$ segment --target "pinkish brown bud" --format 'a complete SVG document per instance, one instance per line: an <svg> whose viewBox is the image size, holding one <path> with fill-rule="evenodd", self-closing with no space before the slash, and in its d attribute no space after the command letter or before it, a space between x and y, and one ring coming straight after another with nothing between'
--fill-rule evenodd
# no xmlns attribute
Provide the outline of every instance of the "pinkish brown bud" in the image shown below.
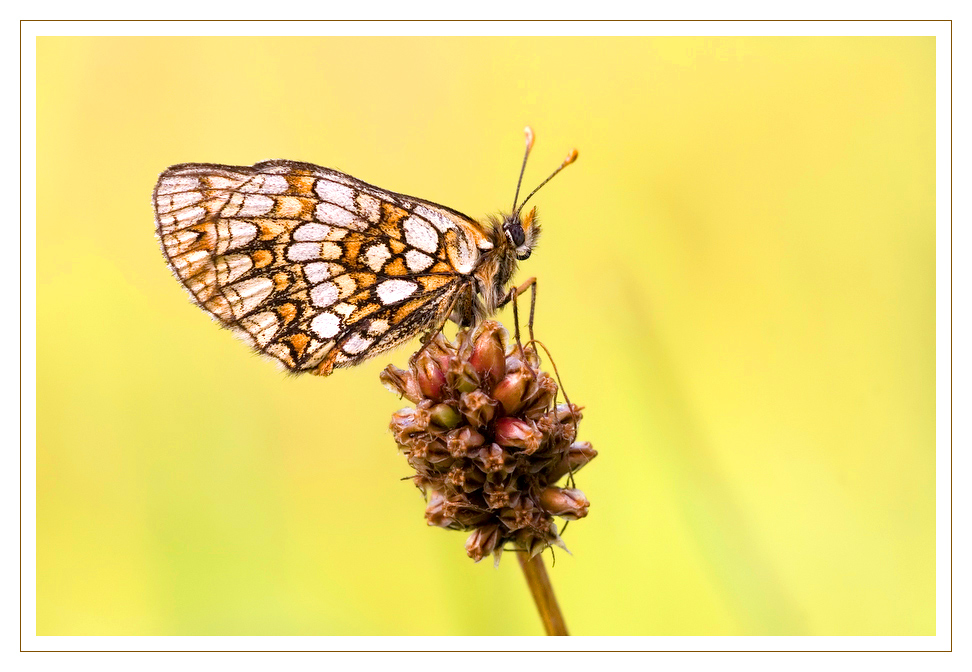
<svg viewBox="0 0 972 672"><path fill-rule="evenodd" d="M425 431L428 426L429 416L427 412L420 412L416 409L406 408L396 412L392 416L390 427L397 443L401 446L408 446L413 436Z"/></svg>
<svg viewBox="0 0 972 672"><path fill-rule="evenodd" d="M462 417L456 409L449 405L441 402L430 409L430 416L432 421L442 427L451 428L459 424Z"/></svg>
<svg viewBox="0 0 972 672"><path fill-rule="evenodd" d="M556 468L551 470L548 477L549 482L555 482L568 473L575 473L597 456L597 452L592 446L590 442L584 441L571 444L566 455L559 463Z"/></svg>
<svg viewBox="0 0 972 672"><path fill-rule="evenodd" d="M470 362L458 359L454 359L450 361L448 369L446 371L446 384L460 392L470 392L480 387L481 379L479 374Z"/></svg>
<svg viewBox="0 0 972 672"><path fill-rule="evenodd" d="M468 493L480 489L485 481L485 474L475 469L466 469L460 464L456 464L450 470L446 477L445 483L452 488L456 492L461 492Z"/></svg>
<svg viewBox="0 0 972 672"><path fill-rule="evenodd" d="M521 530L517 532L514 538L516 545L527 552L530 557L534 557L550 546L557 546L568 552L567 548L559 536L555 523L551 520L546 530L542 531L536 530Z"/></svg>
<svg viewBox="0 0 972 672"><path fill-rule="evenodd" d="M495 524L476 529L468 538L466 542L465 547L468 556L476 562L478 562L496 550L500 542L499 527Z"/></svg>
<svg viewBox="0 0 972 672"><path fill-rule="evenodd" d="M579 423L583 416L581 412L582 407L575 405L569 405L565 403L563 404L558 404L554 411L554 416L557 421L561 423L569 422L573 423L575 421Z"/></svg>
<svg viewBox="0 0 972 672"><path fill-rule="evenodd" d="M499 401L507 415L513 414L523 406L525 390L532 377L523 370L517 370L510 372L495 385L492 394L493 398Z"/></svg>
<svg viewBox="0 0 972 672"><path fill-rule="evenodd" d="M571 470L576 473L581 468L597 456L597 452L589 441L580 441L572 444L569 449L568 454L568 459Z"/></svg>
<svg viewBox="0 0 972 672"><path fill-rule="evenodd" d="M455 523L456 506L441 493L433 491L430 496L430 500L425 513L427 521L429 525L448 528Z"/></svg>
<svg viewBox="0 0 972 672"><path fill-rule="evenodd" d="M555 380L547 374L541 374L536 380L535 384L529 386L528 392L524 397L524 403L529 405L532 408L545 410L549 407L557 392L558 388Z"/></svg>
<svg viewBox="0 0 972 672"><path fill-rule="evenodd" d="M483 510L471 505L460 506L457 511L456 518L457 524L467 529L481 525L491 517L491 512Z"/></svg>
<svg viewBox="0 0 972 672"><path fill-rule="evenodd" d="M577 489L566 489L555 487L548 487L540 493L540 503L548 513L569 520L577 520L587 515L590 504L583 492Z"/></svg>
<svg viewBox="0 0 972 672"><path fill-rule="evenodd" d="M402 397L406 398L413 403L418 403L422 398L421 390L415 376L408 371L400 369L390 364L378 375L384 386L390 391Z"/></svg>
<svg viewBox="0 0 972 672"><path fill-rule="evenodd" d="M429 353L423 353L415 363L416 375L420 390L425 397L434 401L439 401L442 397L442 393L445 382L445 376L440 362Z"/></svg>
<svg viewBox="0 0 972 672"><path fill-rule="evenodd" d="M445 444L440 440L434 440L429 442L428 446L426 447L424 459L435 470L441 472L445 471L453 464L455 460L448 450Z"/></svg>
<svg viewBox="0 0 972 672"><path fill-rule="evenodd" d="M500 446L495 443L491 443L478 451L474 459L486 473L502 472L508 470L507 463L507 453Z"/></svg>
<svg viewBox="0 0 972 672"><path fill-rule="evenodd" d="M510 531L519 530L525 528L534 528L538 525L543 514L539 509L535 507L531 499L526 497L520 497L519 501L513 502L509 508L502 509L499 515L501 521Z"/></svg>
<svg viewBox="0 0 972 672"><path fill-rule="evenodd" d="M542 435L533 422L507 417L503 417L496 421L494 435L496 442L502 446L519 448L527 455L531 454L539 448L542 439Z"/></svg>
<svg viewBox="0 0 972 672"><path fill-rule="evenodd" d="M510 493L504 490L498 490L500 491L484 492L488 507L492 509L499 509L510 506Z"/></svg>
<svg viewBox="0 0 972 672"><path fill-rule="evenodd" d="M464 457L476 450L485 442L484 436L469 426L464 426L449 432L446 438L446 444L449 451L454 457Z"/></svg>
<svg viewBox="0 0 972 672"><path fill-rule="evenodd" d="M506 373L506 359L505 355L507 332L498 322L486 321L480 328L469 360L480 375L482 382L492 388Z"/></svg>
<svg viewBox="0 0 972 672"><path fill-rule="evenodd" d="M483 427L490 423L496 414L497 403L480 390L475 390L470 392L462 393L459 400L459 409L467 419L470 425L478 428Z"/></svg>

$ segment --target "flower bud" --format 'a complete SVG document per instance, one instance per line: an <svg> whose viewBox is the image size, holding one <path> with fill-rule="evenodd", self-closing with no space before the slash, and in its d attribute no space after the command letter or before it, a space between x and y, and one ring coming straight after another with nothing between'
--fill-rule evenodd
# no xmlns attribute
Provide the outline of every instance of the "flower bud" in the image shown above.
<svg viewBox="0 0 972 672"><path fill-rule="evenodd" d="M468 538L466 542L465 547L468 556L476 562L478 562L496 550L500 542L499 527L494 524L476 529Z"/></svg>
<svg viewBox="0 0 972 672"><path fill-rule="evenodd" d="M407 447L411 442L413 436L423 432L427 429L428 413L420 413L417 409L405 408L393 414L390 426L396 441L401 447Z"/></svg>
<svg viewBox="0 0 972 672"><path fill-rule="evenodd" d="M517 546L526 551L531 558L539 554L548 547L555 546L561 548L568 553L569 551L557 532L556 526L551 519L549 526L542 533L535 530L520 530L515 537L515 542Z"/></svg>
<svg viewBox="0 0 972 672"><path fill-rule="evenodd" d="M482 510L470 505L459 507L456 514L456 520L457 524L462 526L463 530L479 526L491 518L491 512Z"/></svg>
<svg viewBox="0 0 972 672"><path fill-rule="evenodd" d="M553 400L558 390L558 386L553 378L546 374L542 374L536 378L535 384L530 385L527 392L524 396L524 403L534 408L547 409Z"/></svg>
<svg viewBox="0 0 972 672"><path fill-rule="evenodd" d="M455 464L447 475L445 482L456 492L468 493L481 489L485 480L485 475L478 470L465 468L460 464Z"/></svg>
<svg viewBox="0 0 972 672"><path fill-rule="evenodd" d="M489 321L482 324L477 335L469 361L477 371L484 383L491 387L504 377L506 371L505 342L508 335L505 329L498 323Z"/></svg>
<svg viewBox="0 0 972 672"><path fill-rule="evenodd" d="M582 408L576 405L563 403L564 404L558 404L553 413L556 420L561 423L569 422L573 423L575 421L579 423L583 416L581 412Z"/></svg>
<svg viewBox="0 0 972 672"><path fill-rule="evenodd" d="M422 393L417 380L410 372L398 368L390 364L378 375L385 388L394 393L406 398L413 403L418 403L422 398Z"/></svg>
<svg viewBox="0 0 972 672"><path fill-rule="evenodd" d="M430 409L430 416L432 421L442 427L451 428L459 424L462 417L456 409L449 405L444 403L440 403Z"/></svg>
<svg viewBox="0 0 972 672"><path fill-rule="evenodd" d="M459 409L466 418L471 426L478 428L484 427L490 423L495 415L498 404L487 395L479 389L473 391L461 394L459 401Z"/></svg>
<svg viewBox="0 0 972 672"><path fill-rule="evenodd" d="M445 382L445 375L440 362L429 353L425 351L415 363L417 381L422 394L426 398L436 401L441 400L443 389Z"/></svg>
<svg viewBox="0 0 972 672"><path fill-rule="evenodd" d="M440 440L429 441L425 454L425 461L435 470L439 472L445 471L452 465L455 460L449 452L444 442Z"/></svg>
<svg viewBox="0 0 972 672"><path fill-rule="evenodd" d="M469 426L464 426L449 432L446 438L446 444L450 454L457 458L464 457L473 452L484 444L485 440L484 436Z"/></svg>
<svg viewBox="0 0 972 672"><path fill-rule="evenodd" d="M540 492L540 504L549 513L568 520L577 520L587 515L590 504L582 491L570 488L566 489L555 487L549 487Z"/></svg>
<svg viewBox="0 0 972 672"><path fill-rule="evenodd" d="M499 445L514 448L520 448L525 454L530 455L538 449L543 436L532 422L504 416L495 422L494 438Z"/></svg>
<svg viewBox="0 0 972 672"><path fill-rule="evenodd" d="M508 491L504 490L484 492L487 503L490 508L495 510L510 506L510 495Z"/></svg>
<svg viewBox="0 0 972 672"><path fill-rule="evenodd" d="M575 473L597 456L597 452L589 441L582 441L571 444L568 452L568 460L571 471Z"/></svg>
<svg viewBox="0 0 972 672"><path fill-rule="evenodd" d="M513 503L511 507L502 509L499 515L500 520L509 530L513 531L528 528L536 528L542 516L542 512L536 507L531 499L527 497L521 497L518 502Z"/></svg>
<svg viewBox="0 0 972 672"><path fill-rule="evenodd" d="M448 528L455 523L454 517L456 510L456 505L439 492L433 491L430 496L430 500L425 513L426 519L429 525Z"/></svg>
<svg viewBox="0 0 972 672"><path fill-rule="evenodd" d="M531 377L523 371L511 371L497 383L492 392L493 398L500 402L506 414L511 415L521 408L524 402L524 394Z"/></svg>
<svg viewBox="0 0 972 672"><path fill-rule="evenodd" d="M469 361L463 361L458 359L454 359L450 361L448 369L446 371L446 384L460 392L470 392L480 387L480 375Z"/></svg>
<svg viewBox="0 0 972 672"><path fill-rule="evenodd" d="M508 471L507 458L507 454L497 443L492 443L479 449L474 458L476 463L487 473L491 473Z"/></svg>
<svg viewBox="0 0 972 672"><path fill-rule="evenodd" d="M592 446L590 442L584 441L571 444L566 455L557 465L558 466L550 471L549 482L555 482L568 473L575 473L597 456L597 452Z"/></svg>

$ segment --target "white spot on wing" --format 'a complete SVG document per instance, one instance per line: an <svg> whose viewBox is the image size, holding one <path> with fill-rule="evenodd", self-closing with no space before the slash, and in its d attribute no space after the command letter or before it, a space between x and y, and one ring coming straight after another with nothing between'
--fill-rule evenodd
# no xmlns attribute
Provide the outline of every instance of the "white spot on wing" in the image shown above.
<svg viewBox="0 0 972 672"><path fill-rule="evenodd" d="M340 328L340 321L338 317L332 313L328 312L323 312L311 320L310 328L322 338L329 339L336 335Z"/></svg>
<svg viewBox="0 0 972 672"><path fill-rule="evenodd" d="M350 212L336 205L326 202L322 202L317 205L315 209L315 216L318 221L335 226L353 229L360 231L367 228L367 223L360 219Z"/></svg>
<svg viewBox="0 0 972 672"><path fill-rule="evenodd" d="M181 277L185 277L190 276L209 260L209 253L204 250L195 250L171 259L171 263Z"/></svg>
<svg viewBox="0 0 972 672"><path fill-rule="evenodd" d="M255 340L261 347L266 345L272 338L279 328L277 317L272 311L264 311L254 315L248 316L240 320L240 324L246 331L252 335Z"/></svg>
<svg viewBox="0 0 972 672"><path fill-rule="evenodd" d="M287 192L289 188L286 178L281 175L266 175L260 189L260 193L271 194L281 194Z"/></svg>
<svg viewBox="0 0 972 672"><path fill-rule="evenodd" d="M435 228L444 233L447 229L455 227L455 223L440 212L431 209L423 205L419 205L414 208L414 213L428 220Z"/></svg>
<svg viewBox="0 0 972 672"><path fill-rule="evenodd" d="M243 218L252 217L258 217L269 213L273 206L274 200L270 197L259 194L247 194L245 198L242 206L235 216Z"/></svg>
<svg viewBox="0 0 972 672"><path fill-rule="evenodd" d="M456 241L449 251L450 260L457 271L463 274L471 273L475 266L478 257L478 253L465 236L461 235L456 237Z"/></svg>
<svg viewBox="0 0 972 672"><path fill-rule="evenodd" d="M293 232L293 241L324 241L331 228L325 224L313 223L307 223L300 226Z"/></svg>
<svg viewBox="0 0 972 672"><path fill-rule="evenodd" d="M217 227L217 243L215 249L216 254L222 254L230 250L238 249L248 244L256 238L258 231L256 226L252 223L236 220L219 220Z"/></svg>
<svg viewBox="0 0 972 672"><path fill-rule="evenodd" d="M233 282L252 268L253 264L252 260L249 255L241 254L233 254L217 257L216 266L217 278L220 285L225 285Z"/></svg>
<svg viewBox="0 0 972 672"><path fill-rule="evenodd" d="M288 188L286 180L283 176L261 173L253 177L237 189L245 193L251 193L274 194L284 193Z"/></svg>
<svg viewBox="0 0 972 672"><path fill-rule="evenodd" d="M193 225L202 219L206 214L206 210L198 205L180 210L173 213L174 220L170 225L164 217L161 220L163 225L162 232L166 233Z"/></svg>
<svg viewBox="0 0 972 672"><path fill-rule="evenodd" d="M303 266L303 270L306 278L309 283L314 284L330 279L336 275L344 272L344 268L339 265L327 262L313 262Z"/></svg>
<svg viewBox="0 0 972 672"><path fill-rule="evenodd" d="M287 259L295 262L312 260L320 258L321 244L314 242L302 242L290 245L287 249Z"/></svg>
<svg viewBox="0 0 972 672"><path fill-rule="evenodd" d="M166 213L192 205L200 201L203 197L201 193L197 191L187 191L165 195L159 194L157 197L157 211L160 213Z"/></svg>
<svg viewBox="0 0 972 672"><path fill-rule="evenodd" d="M412 295L418 288L415 283L403 280L395 279L383 282L377 286L377 291L379 298L383 304L388 305L402 300Z"/></svg>
<svg viewBox="0 0 972 672"><path fill-rule="evenodd" d="M338 288L333 282L326 282L312 287L310 294L312 303L319 307L328 307L334 303L338 298Z"/></svg>
<svg viewBox="0 0 972 672"><path fill-rule="evenodd" d="M249 313L262 303L272 293L273 283L268 277L258 276L223 288L223 294L230 303L235 316L241 316Z"/></svg>
<svg viewBox="0 0 972 672"><path fill-rule="evenodd" d="M323 200L350 209L355 208L354 197L354 190L348 187L326 179L318 179L316 186L317 195Z"/></svg>
<svg viewBox="0 0 972 672"><path fill-rule="evenodd" d="M428 253L435 253L438 245L438 236L433 228L425 221L410 215L403 223L403 227L405 232L406 242L410 245Z"/></svg>
<svg viewBox="0 0 972 672"><path fill-rule="evenodd" d="M424 270L433 264L434 260L433 258L417 250L408 250L405 255L406 264L408 268L413 274Z"/></svg>
<svg viewBox="0 0 972 672"><path fill-rule="evenodd" d="M380 271L386 260L390 258L391 254L387 246L383 244L377 244L370 247L366 250L366 262L369 268L376 273Z"/></svg>
<svg viewBox="0 0 972 672"><path fill-rule="evenodd" d="M360 334L355 333L349 337L342 347L344 351L350 354L358 354L364 351L370 346L374 339L363 338Z"/></svg>
<svg viewBox="0 0 972 672"><path fill-rule="evenodd" d="M166 177L161 180L157 190L157 195L170 194L178 192L187 191L199 188L200 184L199 178L194 176L171 176Z"/></svg>

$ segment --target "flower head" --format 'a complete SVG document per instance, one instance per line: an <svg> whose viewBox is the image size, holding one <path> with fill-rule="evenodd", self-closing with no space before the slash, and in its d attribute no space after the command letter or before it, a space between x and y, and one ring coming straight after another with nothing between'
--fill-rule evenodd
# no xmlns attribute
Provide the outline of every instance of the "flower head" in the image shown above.
<svg viewBox="0 0 972 672"><path fill-rule="evenodd" d="M440 332L413 358L407 371L389 365L380 375L385 387L416 404L394 414L390 425L396 442L415 471L414 483L427 497L426 520L432 526L473 531L466 543L467 554L477 562L492 553L498 558L506 543L535 555L551 545L563 546L553 517L574 521L587 515L589 502L580 489L556 486L557 481L577 471L597 455L589 442L575 442L581 408L571 404L555 404L558 388L554 379L540 369L536 352L510 343L507 331L496 321L485 321L474 330L461 330L452 343Z"/></svg>

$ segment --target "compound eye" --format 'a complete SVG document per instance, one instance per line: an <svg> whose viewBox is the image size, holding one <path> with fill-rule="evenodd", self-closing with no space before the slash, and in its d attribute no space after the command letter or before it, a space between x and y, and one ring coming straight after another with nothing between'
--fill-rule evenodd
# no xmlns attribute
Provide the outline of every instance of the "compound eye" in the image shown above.
<svg viewBox="0 0 972 672"><path fill-rule="evenodd" d="M525 240L525 236L522 227L518 224L514 224L507 229L507 234L515 247L521 246Z"/></svg>

